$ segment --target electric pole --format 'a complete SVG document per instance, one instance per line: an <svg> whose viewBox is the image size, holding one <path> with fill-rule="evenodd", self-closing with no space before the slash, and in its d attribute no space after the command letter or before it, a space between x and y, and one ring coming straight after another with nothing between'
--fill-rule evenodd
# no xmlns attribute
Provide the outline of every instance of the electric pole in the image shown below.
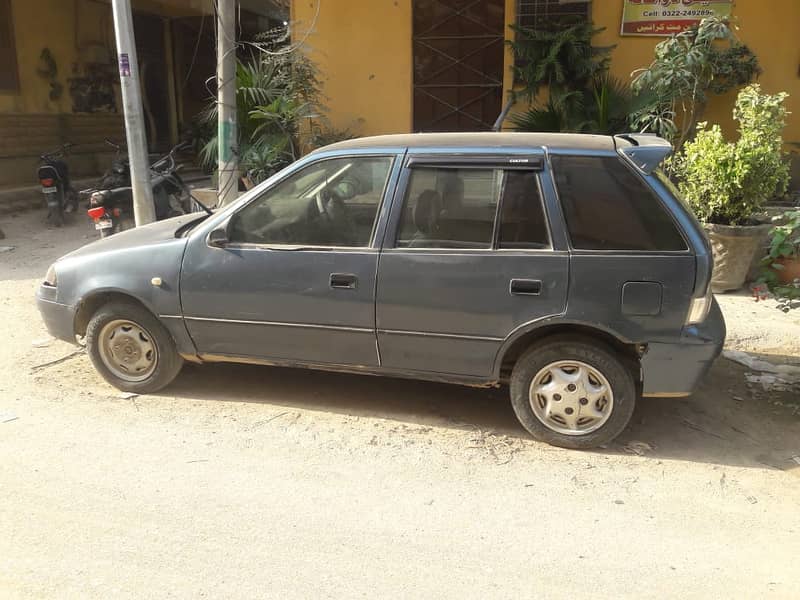
<svg viewBox="0 0 800 600"><path fill-rule="evenodd" d="M123 104L128 156L130 166L134 215L136 227L155 221L155 211L150 178L145 127L143 113L138 63L133 27L133 21L130 0L112 0L112 6Z"/></svg>
<svg viewBox="0 0 800 600"><path fill-rule="evenodd" d="M233 202L238 196L238 187L239 177L237 156L233 151L238 144L236 82L236 52L235 27L236 21L235 0L217 0L217 74L218 96L217 102L218 114L218 205L223 206Z"/></svg>

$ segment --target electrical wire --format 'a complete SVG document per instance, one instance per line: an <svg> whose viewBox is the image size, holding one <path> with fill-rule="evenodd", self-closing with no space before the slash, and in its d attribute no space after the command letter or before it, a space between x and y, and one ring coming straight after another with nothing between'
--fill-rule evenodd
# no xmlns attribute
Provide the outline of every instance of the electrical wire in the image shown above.
<svg viewBox="0 0 800 600"><path fill-rule="evenodd" d="M320 13L322 0L317 0L317 2L314 16L310 25L304 35L302 40L293 45L290 45L278 51L272 51L263 46L265 44L258 44L249 42L245 42L246 44L253 45L266 54L273 56L279 56L293 52L304 46L311 34L315 29ZM287 27L287 34L285 40L291 37L291 22Z"/></svg>
<svg viewBox="0 0 800 600"><path fill-rule="evenodd" d="M205 12L201 16L200 27L198 31L198 35L196 40L192 58L185 80L182 87L185 89L188 83L196 61L202 36L204 30Z"/></svg>

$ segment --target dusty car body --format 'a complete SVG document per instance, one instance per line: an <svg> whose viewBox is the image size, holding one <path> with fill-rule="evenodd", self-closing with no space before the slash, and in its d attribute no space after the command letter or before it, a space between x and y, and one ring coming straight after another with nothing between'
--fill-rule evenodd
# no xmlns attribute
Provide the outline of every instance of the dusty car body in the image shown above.
<svg viewBox="0 0 800 600"><path fill-rule="evenodd" d="M165 386L177 375L182 362L246 362L360 372L479 385L510 384L513 405L523 425L537 438L562 446L587 447L608 441L625 428L637 397L690 395L721 350L726 331L721 313L709 290L712 260L703 230L655 167L671 150L664 140L647 136L597 136L562 134L477 133L392 135L346 141L313 152L211 216L185 216L138 228L80 248L55 263L37 292L39 309L51 334L68 341L85 335L93 362L103 376L120 389L147 392Z"/></svg>

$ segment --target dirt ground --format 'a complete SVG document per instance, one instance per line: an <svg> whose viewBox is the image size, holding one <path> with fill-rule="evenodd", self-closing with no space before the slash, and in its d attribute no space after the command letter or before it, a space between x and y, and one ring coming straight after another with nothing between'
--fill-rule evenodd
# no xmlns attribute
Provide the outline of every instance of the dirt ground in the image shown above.
<svg viewBox="0 0 800 600"><path fill-rule="evenodd" d="M0 350L0 596L5 598L140 597L593 597L616 598L800 597L800 388L748 382L753 369L721 358L697 393L689 399L641 401L630 427L613 446L593 452L567 451L532 442L515 420L504 390L480 390L428 383L249 366L187 367L174 385L158 395L125 397L99 379L84 354L47 336L32 299L35 285L53 259L96 236L83 219L61 230L46 230L39 212L0 221L12 251L0 252L1 345ZM800 358L800 315L785 315L744 295L721 297L729 328L729 349L758 352L777 365Z"/></svg>

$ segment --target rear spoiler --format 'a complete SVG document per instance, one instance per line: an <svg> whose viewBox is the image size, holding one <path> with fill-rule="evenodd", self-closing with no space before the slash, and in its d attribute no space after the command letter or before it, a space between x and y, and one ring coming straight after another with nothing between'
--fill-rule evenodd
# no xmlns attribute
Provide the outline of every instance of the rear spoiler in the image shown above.
<svg viewBox="0 0 800 600"><path fill-rule="evenodd" d="M633 133L614 135L614 140L617 151L643 173L649 176L673 151L673 147L668 141L653 134Z"/></svg>

